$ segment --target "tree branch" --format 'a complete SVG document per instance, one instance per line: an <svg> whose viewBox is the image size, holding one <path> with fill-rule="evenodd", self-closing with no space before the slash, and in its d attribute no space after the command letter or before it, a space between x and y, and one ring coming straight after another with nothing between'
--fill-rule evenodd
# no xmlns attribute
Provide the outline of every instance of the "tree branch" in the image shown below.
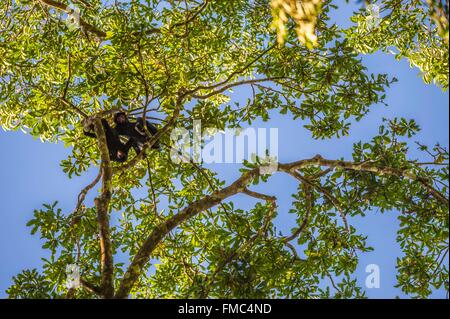
<svg viewBox="0 0 450 319"><path fill-rule="evenodd" d="M303 188L305 192L306 198L306 215L300 227L294 232L289 236L282 239L282 241L286 244L295 239L305 230L308 224L309 220L309 218L311 215L313 204L312 191L311 193L310 185L303 183Z"/></svg>
<svg viewBox="0 0 450 319"><path fill-rule="evenodd" d="M137 281L149 259L151 254L164 237L177 226L194 216L203 211L211 208L222 202L223 200L243 191L252 180L259 176L259 169L254 169L245 173L231 185L192 203L162 224L158 225L146 239L137 253L134 257L121 282L115 298L127 298L136 281Z"/></svg>
<svg viewBox="0 0 450 319"><path fill-rule="evenodd" d="M278 199L274 196L271 196L267 195L252 191L247 188L245 188L242 192L247 195L255 198L263 200L272 202L277 200Z"/></svg>
<svg viewBox="0 0 450 319"><path fill-rule="evenodd" d="M87 194L100 180L102 176L102 170L100 169L98 174L94 181L87 186L79 193L76 207L73 214L74 214L71 224L72 226L76 224L78 222L79 218L80 217L78 213L84 201Z"/></svg>
<svg viewBox="0 0 450 319"><path fill-rule="evenodd" d="M60 101L67 106L73 109L73 110L84 118L86 118L89 116L79 108L69 101L67 99L63 98L59 98Z"/></svg>
<svg viewBox="0 0 450 319"><path fill-rule="evenodd" d="M84 279L82 278L80 278L80 281L81 285L89 291L96 294L96 295L101 296L102 294L102 292L100 288L95 285L90 283Z"/></svg>
<svg viewBox="0 0 450 319"><path fill-rule="evenodd" d="M244 188L243 193L256 198L266 200L271 207L270 212L266 217L263 226L251 238L242 245L236 249L221 263L218 266L214 272L211 276L208 283L206 287L202 293L201 298L207 298L216 277L224 268L234 260L240 256L243 252L254 245L257 239L261 237L266 234L269 227L270 223L273 218L275 214L276 202L276 197L266 195L250 191Z"/></svg>
<svg viewBox="0 0 450 319"><path fill-rule="evenodd" d="M260 169L258 167L248 171L244 172L239 179L230 185L190 204L175 215L154 228L150 234L146 239L132 261L120 283L118 290L114 298L127 298L134 285L142 273L145 266L148 262L152 253L165 236L182 223L201 212L209 209L219 204L228 198L239 193L249 192L247 188L253 180L260 177ZM359 163L337 160L327 160L318 155L313 158L303 160L291 163L278 165L278 171L290 174L300 169L313 166L322 166L347 170L353 170L371 172L382 175L394 176L420 182L429 191L431 186L425 186L422 182L424 179L406 170L388 167L378 167L370 163ZM432 193L433 197L444 205L448 206L448 200L435 189ZM252 195L257 195L257 198L267 197L264 195L251 192Z"/></svg>
<svg viewBox="0 0 450 319"><path fill-rule="evenodd" d="M79 22L81 27L86 31L94 34L99 38L101 39L106 38L106 33L93 25L88 23L83 19L80 16L80 20ZM72 9L68 6L66 4L62 3L52 0L39 0L41 3L47 6L69 14L72 13Z"/></svg>
<svg viewBox="0 0 450 319"><path fill-rule="evenodd" d="M188 90L188 94L193 94L201 90L210 90L218 88L225 85L231 81L235 76L243 73L244 72L248 69L255 63L274 48L277 46L277 42L262 52L241 69L233 71L224 81L211 85L201 85L196 88L189 91Z"/></svg>
<svg viewBox="0 0 450 319"><path fill-rule="evenodd" d="M268 82L276 80L280 80L284 78L282 77L273 77L269 78L245 80L233 83L226 85L219 89L204 95L191 94L193 95L191 96L197 99L206 99L223 92L234 87L240 86L241 85L258 83L263 82Z"/></svg>
<svg viewBox="0 0 450 319"><path fill-rule="evenodd" d="M208 5L210 0L205 0L205 2L197 8L193 15L183 22L176 23L170 27L170 31L171 30L178 27L183 26L183 25L187 27L187 25L193 21L206 9Z"/></svg>
<svg viewBox="0 0 450 319"><path fill-rule="evenodd" d="M112 248L110 236L109 221L109 205L112 194L112 172L106 138L101 119L97 118L94 121L94 125L95 133L98 138L98 144L101 156L102 186L101 195L94 200L95 205L97 209L97 215L99 227L101 261L101 289L103 297L108 298L112 298L114 294L114 288L113 273L114 269Z"/></svg>
<svg viewBox="0 0 450 319"><path fill-rule="evenodd" d="M375 165L371 162L358 163L339 160L331 160L325 159L319 155L311 159L303 160L287 164L280 164L279 169L288 173L293 170L297 170L306 166L323 166L331 168L338 168L346 170L350 170L367 172L371 172L381 176L393 176L406 178L412 181L416 181L423 185L426 190L437 200L449 208L449 202L447 198L432 186L430 184L428 180L413 173L406 169L401 169L389 167L380 167Z"/></svg>
<svg viewBox="0 0 450 319"><path fill-rule="evenodd" d="M304 183L316 189L324 195L333 205L339 213L343 221L345 228L347 232L349 231L349 227L346 216L343 210L339 201L326 189L321 186L316 184L300 174L296 171L291 170L288 173L295 178Z"/></svg>

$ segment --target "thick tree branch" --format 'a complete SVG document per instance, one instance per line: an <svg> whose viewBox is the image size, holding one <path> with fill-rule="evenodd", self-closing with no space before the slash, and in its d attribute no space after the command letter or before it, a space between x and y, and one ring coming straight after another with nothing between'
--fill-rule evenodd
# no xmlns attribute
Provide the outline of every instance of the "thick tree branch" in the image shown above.
<svg viewBox="0 0 450 319"><path fill-rule="evenodd" d="M112 248L110 236L109 221L109 205L112 194L112 172L106 138L101 120L97 117L94 121L94 127L95 133L98 138L98 144L101 156L102 186L101 195L94 200L97 211L97 215L99 227L100 246L101 258L101 289L103 297L108 298L112 298L114 294L114 288L113 273L114 269Z"/></svg>
<svg viewBox="0 0 450 319"><path fill-rule="evenodd" d="M152 253L157 246L166 235L176 227L185 221L201 212L211 208L222 202L224 200L234 195L243 191L251 181L259 175L259 169L254 169L245 173L237 180L229 186L204 197L204 198L194 202L162 224L158 225L144 242L138 252L134 257L123 278L116 294L116 298L127 298L136 281L140 276Z"/></svg>
<svg viewBox="0 0 450 319"><path fill-rule="evenodd" d="M423 185L432 196L442 204L448 207L449 206L449 202L447 198L430 184L430 181L413 173L407 169L401 169L389 167L381 167L377 166L372 162L366 162L360 163L338 160L331 160L325 159L319 155L311 159L298 161L288 164L280 164L279 169L285 172L295 171L296 170L304 167L313 165L318 166L322 166L332 168L338 168L346 170L350 170L367 172L371 172L381 176L393 176L406 178L412 181L418 182Z"/></svg>

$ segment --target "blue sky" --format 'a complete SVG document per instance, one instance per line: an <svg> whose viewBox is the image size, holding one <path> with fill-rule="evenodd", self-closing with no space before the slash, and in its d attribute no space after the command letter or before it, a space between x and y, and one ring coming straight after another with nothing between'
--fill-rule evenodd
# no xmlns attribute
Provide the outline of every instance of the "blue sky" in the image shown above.
<svg viewBox="0 0 450 319"><path fill-rule="evenodd" d="M0 298L6 297L5 290L11 283L11 277L26 268L40 267L42 263L40 258L46 256L38 236L31 236L29 230L25 225L32 216L34 209L40 208L43 203L48 203L58 200L62 209L68 213L75 207L77 195L82 188L91 182L97 172L95 167L81 177L69 180L58 164L70 153L70 149L64 148L63 144L45 144L20 132L5 132L0 129L0 143L3 156L0 156L0 196L2 204L0 210ZM411 69L407 61L396 61L393 56L378 53L372 56L364 56L364 62L372 73L387 73L400 79L387 92L388 107L381 105L373 105L369 114L362 121L353 123L349 136L338 140L334 139L322 141L313 140L309 132L303 128L301 121L274 114L268 123L254 122L253 127L275 127L279 129L279 156L281 162L288 162L320 154L327 158L351 157L353 143L362 140L368 140L377 133L382 118L402 117L415 119L423 131L413 139L429 145L434 145L437 141L447 148L449 143L449 95L432 85L424 85L417 69ZM396 271L395 269L396 257L401 253L395 239L398 226L396 211L383 214L375 211L370 213L364 218L350 221L360 232L369 236L368 243L374 247L376 251L360 255L360 265L355 275L363 287L366 276L365 267L369 264L376 264L380 266L381 274L381 287L377 289L366 289L367 295L372 298L392 298L396 296L405 297L399 289L394 288ZM293 179L282 175L275 175L270 179L268 184L259 186L253 190L260 190L278 197L279 213L276 222L277 228L287 235L294 224L294 217L287 213L291 202L291 193L295 192L297 184ZM218 172L220 177L230 182L239 176L239 164L216 164L207 166ZM348 17L353 7L343 7L335 20L341 25L348 25ZM235 202L243 208L252 206L256 202L244 196L235 196ZM445 298L444 291L437 291L431 296L435 298ZM239 98L243 98L248 92L237 91ZM92 196L89 196L86 203L92 203Z"/></svg>

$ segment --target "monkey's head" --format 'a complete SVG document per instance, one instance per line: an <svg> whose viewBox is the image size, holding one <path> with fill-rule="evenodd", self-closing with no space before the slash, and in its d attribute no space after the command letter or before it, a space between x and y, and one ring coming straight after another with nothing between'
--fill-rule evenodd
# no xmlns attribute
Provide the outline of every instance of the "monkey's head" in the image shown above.
<svg viewBox="0 0 450 319"><path fill-rule="evenodd" d="M118 150L117 153L117 158L119 161L120 162L124 162L126 161L128 156L127 155L126 153L121 150Z"/></svg>
<svg viewBox="0 0 450 319"><path fill-rule="evenodd" d="M114 120L115 124L120 125L122 125L128 123L128 118L126 113L124 112L119 112L114 115Z"/></svg>

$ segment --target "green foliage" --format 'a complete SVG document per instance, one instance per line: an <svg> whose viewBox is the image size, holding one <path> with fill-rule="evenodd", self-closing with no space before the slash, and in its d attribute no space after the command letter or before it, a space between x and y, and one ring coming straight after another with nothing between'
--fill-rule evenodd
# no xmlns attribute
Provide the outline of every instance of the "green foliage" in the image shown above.
<svg viewBox="0 0 450 319"><path fill-rule="evenodd" d="M427 0L430 9L429 12L430 16L437 27L439 35L445 40L448 45L449 41L449 0Z"/></svg>
<svg viewBox="0 0 450 319"><path fill-rule="evenodd" d="M360 13L353 16L352 20L356 25L345 31L346 36L353 48L358 52L365 54L374 53L379 50L388 53L394 54L397 60L404 58L408 59L411 66L419 69L425 83L435 83L447 91L449 84L449 58L448 39L439 35L434 24L430 23L428 7L423 1L411 0L413 1L383 0L381 4L381 22L375 27L370 27L367 22L367 13L362 8ZM448 11L447 13L447 29L448 27Z"/></svg>
<svg viewBox="0 0 450 319"><path fill-rule="evenodd" d="M6 291L9 297L15 299L44 299L53 298L57 296L52 292L52 283L44 276L39 274L35 268L31 270L25 270L13 278L13 285Z"/></svg>
<svg viewBox="0 0 450 319"><path fill-rule="evenodd" d="M432 29L428 35L422 6L412 6L410 11L396 9L369 36L362 30L363 18L359 13L352 18L360 25L344 32L329 23L331 1L325 1L317 24L317 45L309 48L299 43L296 35L288 32L283 46L279 46L271 26L272 14L269 0L197 1L120 1L106 6L99 0L90 0L90 6L80 6L83 28L74 28L65 21L67 14L58 9L33 0L5 0L0 5L0 125L5 129L21 130L45 141L61 141L73 151L60 165L69 178L84 174L90 166L100 164L96 140L83 138L81 121L84 116L120 108L140 117L147 107L149 115L168 120L174 113L180 92L187 92L175 125L192 131L192 120L201 120L204 127L221 129L249 125L256 119L269 120L272 112L291 115L317 139L347 135L352 122L365 116L373 104L384 103L386 89L397 80L382 74L369 74L357 52L370 53L396 45L400 57L406 57L421 69L427 82L434 80L444 87L448 85L448 53ZM277 213L269 199L260 201L248 210L239 209L229 200L188 218L157 245L145 270L131 291L132 297L149 298L211 297L216 298L364 298L365 294L354 278L359 253L372 251L366 236L350 225L351 218L363 217L375 209L385 212L397 210L401 224L397 239L404 253L398 260L398 286L411 296L427 297L432 289L448 288L448 265L441 262L448 252L448 206L437 200L418 182L387 174L338 168L326 172L310 165L297 172L312 182L303 181L294 195L290 213L297 223L292 232L301 231L289 242L276 228ZM162 152L150 151L145 159L124 171L115 163L110 208L112 254L126 258L135 256L149 234L184 208L226 186L214 172L190 163L177 164L170 160L169 135L161 136ZM96 206L87 202L75 211L63 211L54 203L34 212L34 217L28 224L33 234L38 234L50 256L44 263L41 273L26 270L14 278L8 292L9 298L58 298L67 297L65 265L76 263L80 266L83 279L99 287L101 279L100 252ZM410 140L420 128L413 120L387 119L374 139L354 144L353 160L357 163L370 163L380 170L384 167L411 172L427 181L438 184L438 191L448 197L448 169L446 165L423 165L409 157ZM448 163L448 152L438 145L430 150L420 144L419 149L435 164ZM113 272L115 288L119 284L129 263L115 263ZM251 93L246 101L234 99L233 90L238 90L246 85ZM86 289L77 289L72 298L95 298L100 296ZM252 180L253 184L271 182L268 175ZM246 162L241 171L249 173L258 167ZM343 223L346 217L350 222L348 230Z"/></svg>

